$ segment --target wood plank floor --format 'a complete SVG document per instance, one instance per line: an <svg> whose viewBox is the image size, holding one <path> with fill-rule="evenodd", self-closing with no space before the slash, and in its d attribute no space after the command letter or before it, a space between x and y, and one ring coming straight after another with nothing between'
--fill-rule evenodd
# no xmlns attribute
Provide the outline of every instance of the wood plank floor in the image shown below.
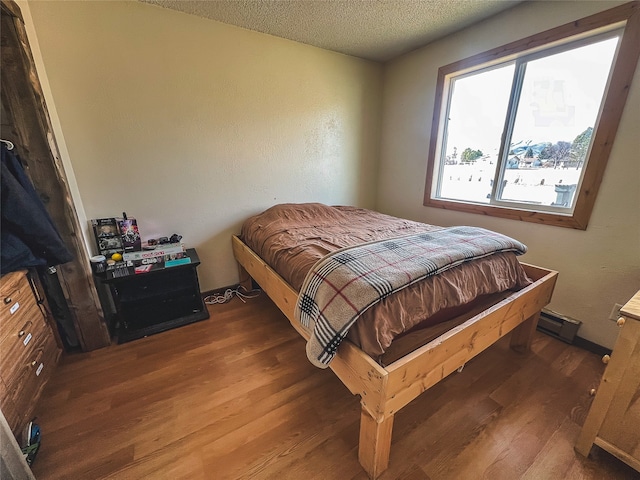
<svg viewBox="0 0 640 480"><path fill-rule="evenodd" d="M244 304L237 298L224 305L210 306L211 319L139 340L88 353L65 356L46 389L36 411L43 434L42 446L33 468L37 479L337 479L367 480L357 460L360 402L327 370L316 369L306 360L303 341L264 294ZM389 467L381 479L423 480L472 479L635 479L639 474L595 446L589 460L574 453L573 446L591 402L588 390L597 386L604 367L597 356L537 333L531 354L516 354L502 340L396 414Z"/></svg>

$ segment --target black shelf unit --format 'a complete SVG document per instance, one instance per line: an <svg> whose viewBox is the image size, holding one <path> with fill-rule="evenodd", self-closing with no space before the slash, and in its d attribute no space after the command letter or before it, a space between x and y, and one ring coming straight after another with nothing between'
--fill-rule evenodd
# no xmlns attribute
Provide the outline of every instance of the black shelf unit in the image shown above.
<svg viewBox="0 0 640 480"><path fill-rule="evenodd" d="M116 311L112 330L117 337L119 343L123 343L174 328L209 318L209 313L202 299L196 270L200 261L195 249L186 249L191 263L155 269L146 273L138 274L133 273L113 278L98 277L100 281L108 286Z"/></svg>

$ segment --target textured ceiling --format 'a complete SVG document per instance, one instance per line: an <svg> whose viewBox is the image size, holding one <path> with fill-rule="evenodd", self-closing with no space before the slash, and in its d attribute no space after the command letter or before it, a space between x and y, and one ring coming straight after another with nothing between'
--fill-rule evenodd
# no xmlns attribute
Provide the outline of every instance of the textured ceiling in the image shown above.
<svg viewBox="0 0 640 480"><path fill-rule="evenodd" d="M144 2L260 32L375 61L384 62L516 5L520 0L209 0L139 0Z"/></svg>

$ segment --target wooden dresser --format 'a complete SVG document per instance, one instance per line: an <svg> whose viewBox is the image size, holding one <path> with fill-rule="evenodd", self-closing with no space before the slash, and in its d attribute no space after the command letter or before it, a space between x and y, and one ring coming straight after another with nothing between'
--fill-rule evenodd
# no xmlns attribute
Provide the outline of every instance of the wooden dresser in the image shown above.
<svg viewBox="0 0 640 480"><path fill-rule="evenodd" d="M6 274L0 280L0 292L2 300L0 307L0 407L15 437L21 442L23 428L32 418L37 401L60 356L61 351L53 332L40 308L27 271L23 270Z"/></svg>
<svg viewBox="0 0 640 480"><path fill-rule="evenodd" d="M621 328L617 341L610 357L606 356L602 360L608 363L604 374L576 445L576 451L587 457L594 443L609 452L640 472L640 290L622 309L618 324Z"/></svg>

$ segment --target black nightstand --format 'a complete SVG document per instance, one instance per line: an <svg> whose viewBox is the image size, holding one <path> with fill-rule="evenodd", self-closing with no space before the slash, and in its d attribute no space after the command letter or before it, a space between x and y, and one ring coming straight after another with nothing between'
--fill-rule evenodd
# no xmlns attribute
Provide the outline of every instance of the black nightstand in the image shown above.
<svg viewBox="0 0 640 480"><path fill-rule="evenodd" d="M110 278L98 277L102 283L108 285L116 312L114 331L118 339L118 343L122 343L209 318L209 314L201 296L196 269L200 262L195 249L186 249L191 262L161 269L155 266L151 271L135 275L133 267L121 269L118 276Z"/></svg>

